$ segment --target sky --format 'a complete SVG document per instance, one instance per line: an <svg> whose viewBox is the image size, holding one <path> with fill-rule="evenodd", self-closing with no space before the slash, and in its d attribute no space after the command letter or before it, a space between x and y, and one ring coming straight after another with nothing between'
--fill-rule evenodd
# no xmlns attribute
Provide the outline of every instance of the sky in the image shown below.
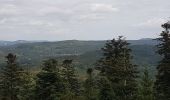
<svg viewBox="0 0 170 100"><path fill-rule="evenodd" d="M118 36L122 35L131 40L145 38L153 38L157 37L162 30L161 25L170 19L170 4L169 0L0 0L0 40L52 40L74 40L72 39L81 40L106 40L114 38Z"/></svg>

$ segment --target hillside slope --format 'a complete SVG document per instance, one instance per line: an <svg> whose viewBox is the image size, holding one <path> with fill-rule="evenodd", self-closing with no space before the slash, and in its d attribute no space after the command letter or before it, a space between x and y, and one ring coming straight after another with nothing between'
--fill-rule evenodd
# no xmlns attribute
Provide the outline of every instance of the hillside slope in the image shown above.
<svg viewBox="0 0 170 100"><path fill-rule="evenodd" d="M43 60L50 58L56 58L61 60L64 59L73 59L75 64L80 68L83 69L87 67L93 67L97 60L98 60L102 57L102 53L101 49L104 45L106 41L83 41L71 40L67 40L69 41L49 42L35 42L23 43L13 44L15 45L1 46L0 49L0 62L2 65L5 61L4 56L8 54L9 53L13 53L17 55L18 57L18 61L24 66L35 67L40 66ZM150 65L154 68L151 69L156 69L152 66L155 66L159 60L161 58L155 53L156 49L155 46L157 42L153 40L130 40L127 42L131 43L130 47L133 51L132 54L134 57L134 63L140 65Z"/></svg>

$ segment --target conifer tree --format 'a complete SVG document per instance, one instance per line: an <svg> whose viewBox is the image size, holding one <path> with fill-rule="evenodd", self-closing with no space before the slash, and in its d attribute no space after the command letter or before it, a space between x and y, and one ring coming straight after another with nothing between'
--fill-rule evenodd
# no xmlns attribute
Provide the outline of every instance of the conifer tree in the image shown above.
<svg viewBox="0 0 170 100"><path fill-rule="evenodd" d="M14 55L11 53L9 53L6 57L7 61L7 65L1 69L0 80L1 80L0 83L0 88L1 94L0 94L2 98L0 99L5 100L19 100L20 88L22 87L23 81L22 77L23 73L23 70L16 61L16 55Z"/></svg>
<svg viewBox="0 0 170 100"><path fill-rule="evenodd" d="M99 85L100 83L100 87L98 96L98 100L117 100L117 99L113 90L111 83L107 78L103 76L104 77L101 77L100 81Z"/></svg>
<svg viewBox="0 0 170 100"><path fill-rule="evenodd" d="M170 22L168 22L164 24L163 23L162 28L164 28L164 32L163 30L162 33L161 33L159 38L156 39L160 42L158 46L157 44L158 50L157 52L162 56L162 60L160 61L158 67L157 65L157 70L158 72L156 78L155 86L156 92L156 96L157 100L170 100L170 32L169 34L170 26Z"/></svg>
<svg viewBox="0 0 170 100"><path fill-rule="evenodd" d="M94 69L90 68L88 69L87 70L87 74L88 76L86 80L85 81L84 85L85 91L84 89L85 95L85 99L88 100L96 100L97 98L97 97L96 93L97 95L96 84L93 74L93 70Z"/></svg>
<svg viewBox="0 0 170 100"><path fill-rule="evenodd" d="M81 91L80 90L80 84L76 73L75 70L74 66L72 64L72 60L64 60L62 66L63 64L62 75L64 80L66 92L67 92L66 95L67 93L77 96L79 96Z"/></svg>
<svg viewBox="0 0 170 100"><path fill-rule="evenodd" d="M35 97L35 84L34 75L32 75L32 73L27 71L27 72L24 73L22 77L23 79L23 83L21 88L20 89L20 95L19 99L22 100L33 100Z"/></svg>
<svg viewBox="0 0 170 100"><path fill-rule="evenodd" d="M117 39L119 40L114 39L110 41L107 42L104 48L102 48L103 52L103 57L99 62L99 67L96 68L99 70L100 70L100 74L101 74L107 77L107 78L111 83L116 96L118 99L119 100L134 100L136 99L137 85L137 80L136 82L137 74L137 69L136 65L132 64L131 59L132 61L131 51L132 50L128 48L129 44L128 42L124 40L122 36L121 36Z"/></svg>
<svg viewBox="0 0 170 100"><path fill-rule="evenodd" d="M41 72L37 74L36 87L36 100L59 100L60 97L63 92L64 88L63 83L62 85L62 80L60 76L59 70L58 63L55 59L50 59L46 61L45 61L43 65L42 70Z"/></svg>
<svg viewBox="0 0 170 100"><path fill-rule="evenodd" d="M149 75L148 69L146 67L143 72L143 74L139 83L138 94L138 100L154 100L154 93L153 88L154 84L153 81Z"/></svg>

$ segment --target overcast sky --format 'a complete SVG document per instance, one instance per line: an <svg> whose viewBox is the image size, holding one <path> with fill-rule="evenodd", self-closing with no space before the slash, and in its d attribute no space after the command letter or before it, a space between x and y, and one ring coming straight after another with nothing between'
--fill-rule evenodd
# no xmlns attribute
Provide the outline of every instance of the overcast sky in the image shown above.
<svg viewBox="0 0 170 100"><path fill-rule="evenodd" d="M167 21L170 16L170 0L0 0L0 40L65 40L69 39L69 40L73 39L82 40L102 40L111 39L115 37L120 35L124 35L128 39L153 38L157 36L161 31L161 24Z"/></svg>

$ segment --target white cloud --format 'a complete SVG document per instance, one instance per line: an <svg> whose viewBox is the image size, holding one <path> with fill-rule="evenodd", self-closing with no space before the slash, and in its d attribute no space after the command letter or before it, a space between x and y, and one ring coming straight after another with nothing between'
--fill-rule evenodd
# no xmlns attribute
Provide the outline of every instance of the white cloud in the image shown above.
<svg viewBox="0 0 170 100"><path fill-rule="evenodd" d="M162 0L156 0L156 2L153 2L154 0L142 0L137 1L137 0L89 0L31 0L0 0L0 33L3 34L3 33L8 34L6 37L10 34L15 34L17 39L21 38L22 39L30 39L34 38L36 39L34 34L45 34L43 35L37 35L37 38L50 39L56 36L56 39L65 39L64 33L69 33L68 38L72 38L73 36L77 36L77 39L87 39L95 37L97 39L101 39L109 37L109 38L113 36L112 32L113 33L125 33L127 36L136 38L139 34L138 33L140 32L139 28L142 28L143 33L147 33L149 31L156 34L158 28L165 20L160 17L165 17L169 16L170 11L168 10L170 6L166 3L163 4ZM62 38L57 37L59 32ZM147 34L143 34L139 37L145 36ZM131 27L132 23L136 27ZM138 35L130 35L129 33L134 34ZM163 1L168 3L168 0ZM1 38L0 39L8 39L8 38ZM107 32L109 34L103 34ZM158 18L153 18L156 16ZM102 33L100 35L97 33ZM11 37L10 39L15 39ZM148 18L152 18L148 20Z"/></svg>
<svg viewBox="0 0 170 100"><path fill-rule="evenodd" d="M80 4L72 8L71 8L73 13L72 14L71 16L68 16L71 17L72 16L74 18L72 18L73 20L84 21L84 22L87 21L87 22L92 21L97 21L95 20L99 21L105 19L106 19L111 15L113 15L111 14L119 11L119 9L114 7L113 6L112 4L100 3L86 3L84 4Z"/></svg>
<svg viewBox="0 0 170 100"><path fill-rule="evenodd" d="M0 10L0 15L11 15L18 14L20 12L18 8L17 10L17 7L15 5L9 4L3 4L5 5L1 5Z"/></svg>
<svg viewBox="0 0 170 100"><path fill-rule="evenodd" d="M8 18L4 18L0 20L0 24L2 24L6 23L7 19Z"/></svg>
<svg viewBox="0 0 170 100"><path fill-rule="evenodd" d="M39 20L31 20L28 24L28 25L35 26L41 26L50 27L54 26L53 23L45 21Z"/></svg>
<svg viewBox="0 0 170 100"><path fill-rule="evenodd" d="M0 20L0 24L3 25L1 24L9 26L8 25L10 26L11 24L15 24L15 25L20 23L21 21L22 20L14 17L5 17L1 19Z"/></svg>
<svg viewBox="0 0 170 100"><path fill-rule="evenodd" d="M113 12L118 12L119 10L119 9L114 7L110 4L102 4L96 3L98 4L92 4L91 6L91 10L94 12L106 12L104 13Z"/></svg>
<svg viewBox="0 0 170 100"><path fill-rule="evenodd" d="M73 12L69 9L66 9L52 6L48 7L45 7L37 11L40 15L44 15L53 14L70 14Z"/></svg>
<svg viewBox="0 0 170 100"><path fill-rule="evenodd" d="M104 16L103 16L96 14L85 14L83 15L79 15L77 19L77 20L82 21L86 21L84 22L91 21L104 19Z"/></svg>
<svg viewBox="0 0 170 100"><path fill-rule="evenodd" d="M137 26L144 27L155 27L159 26L167 21L166 19L160 18L153 18L151 19L150 19L144 22L137 24Z"/></svg>

